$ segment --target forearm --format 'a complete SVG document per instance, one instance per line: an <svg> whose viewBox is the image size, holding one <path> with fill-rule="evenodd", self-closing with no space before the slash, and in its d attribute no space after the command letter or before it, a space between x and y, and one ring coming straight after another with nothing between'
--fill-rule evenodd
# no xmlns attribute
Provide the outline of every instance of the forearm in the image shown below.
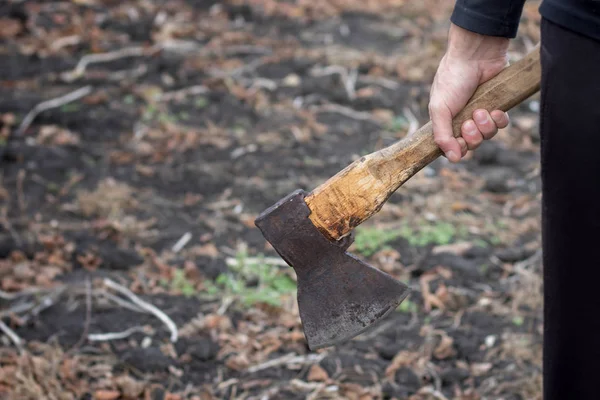
<svg viewBox="0 0 600 400"><path fill-rule="evenodd" d="M525 0L457 0L451 19L452 23L467 30L484 35L508 38L515 38Z"/></svg>

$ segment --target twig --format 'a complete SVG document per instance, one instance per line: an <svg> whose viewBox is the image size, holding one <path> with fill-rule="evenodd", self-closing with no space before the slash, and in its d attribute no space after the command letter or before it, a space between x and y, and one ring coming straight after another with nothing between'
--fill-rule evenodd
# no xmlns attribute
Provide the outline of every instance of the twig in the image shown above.
<svg viewBox="0 0 600 400"><path fill-rule="evenodd" d="M430 387L423 387L416 393L421 394L427 394L433 397L438 400L448 400L448 398L442 394L439 390L434 389Z"/></svg>
<svg viewBox="0 0 600 400"><path fill-rule="evenodd" d="M122 339L126 338L137 332L145 333L145 328L140 326L136 326L121 332L117 332L96 334L91 334L87 335L88 340L93 341L108 341Z"/></svg>
<svg viewBox="0 0 600 400"><path fill-rule="evenodd" d="M217 311L217 315L224 315L227 310L232 303L234 302L235 298L231 296L227 297L225 297L222 301L222 303Z"/></svg>
<svg viewBox="0 0 600 400"><path fill-rule="evenodd" d="M202 85L196 85L185 88L164 93L158 98L158 102L164 102L174 100L181 100L189 95L193 95L204 94L208 93L208 88Z"/></svg>
<svg viewBox="0 0 600 400"><path fill-rule="evenodd" d="M120 297L116 296L111 293L104 290L98 290L93 292L95 293L93 294L105 296L109 300L111 300L120 306L135 312L142 313L147 313L147 311L143 309L132 303L120 298Z"/></svg>
<svg viewBox="0 0 600 400"><path fill-rule="evenodd" d="M319 106L312 108L317 112L331 112L340 114L352 119L363 121L367 121L371 122L380 127L382 126L380 122L375 119L370 113L358 111L348 107L342 106L338 104L327 104Z"/></svg>
<svg viewBox="0 0 600 400"><path fill-rule="evenodd" d="M13 293L0 290L0 299L8 300L12 300L29 295L39 293L46 290L38 288L29 288L19 292L15 292Z"/></svg>
<svg viewBox="0 0 600 400"><path fill-rule="evenodd" d="M187 243L191 240L192 236L191 232L187 232L173 245L172 250L173 252L177 253L183 249Z"/></svg>
<svg viewBox="0 0 600 400"><path fill-rule="evenodd" d="M87 338L91 321L92 307L92 287L91 282L89 277L85 282L86 298L86 314L83 331L79 339L75 345L69 350L69 353L75 350L81 346Z"/></svg>
<svg viewBox="0 0 600 400"><path fill-rule="evenodd" d="M391 90L396 90L400 88L400 84L390 79L385 78L381 77L376 77L367 75L363 75L358 77L358 81L362 83L369 84L377 85L385 88Z"/></svg>
<svg viewBox="0 0 600 400"><path fill-rule="evenodd" d="M274 257L249 257L244 259L244 263L247 265L252 265L265 264L273 266L289 266L286 262L280 258ZM231 267L232 266L237 266L239 262L238 259L231 257L226 257L226 265Z"/></svg>
<svg viewBox="0 0 600 400"><path fill-rule="evenodd" d="M23 351L22 340L12 329L1 320L0 321L0 330L13 342L20 352L22 352Z"/></svg>
<svg viewBox="0 0 600 400"><path fill-rule="evenodd" d="M72 102L81 98L92 92L92 88L90 85L83 87L59 97L42 102L35 106L24 118L16 132L15 132L17 136L21 135L30 125L39 114L50 109L56 108Z"/></svg>
<svg viewBox="0 0 600 400"><path fill-rule="evenodd" d="M155 46L150 48L139 47L131 47L125 48L115 51L98 54L92 54L83 56L72 71L63 72L61 75L62 79L67 82L71 82L81 77L84 73L88 65L96 63L108 62L116 60L121 58L141 56L152 53L158 50Z"/></svg>
<svg viewBox="0 0 600 400"><path fill-rule="evenodd" d="M406 136L411 136L419 127L419 122L418 120L412 111L409 107L405 107L404 106L403 111L405 117L409 123L408 131L407 132Z"/></svg>
<svg viewBox="0 0 600 400"><path fill-rule="evenodd" d="M320 362L328 353L313 354L309 354L304 356L295 356L294 353L290 353L281 357L270 360L252 367L248 368L247 372L253 373L265 369L283 365L302 364L312 364Z"/></svg>
<svg viewBox="0 0 600 400"><path fill-rule="evenodd" d="M170 339L172 342L176 342L178 338L178 331L174 322L163 312L153 305L141 299L127 288L115 282L108 278L104 278L104 283L106 286L115 290L126 296L134 303L141 308L148 311L154 315L165 324L171 333Z"/></svg>

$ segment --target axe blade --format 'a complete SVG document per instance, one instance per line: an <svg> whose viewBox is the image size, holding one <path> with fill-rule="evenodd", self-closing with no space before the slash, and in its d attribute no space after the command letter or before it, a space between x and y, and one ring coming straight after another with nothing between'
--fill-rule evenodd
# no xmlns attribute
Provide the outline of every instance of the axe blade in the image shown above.
<svg viewBox="0 0 600 400"><path fill-rule="evenodd" d="M338 242L333 242L321 234L308 217L310 210L304 200L306 193L298 189L262 213L256 220L256 225L279 254L297 273L299 311L306 339L311 350L342 343L364 332L396 308L409 293L410 289L403 283L363 262L345 251L352 241L347 238Z"/></svg>

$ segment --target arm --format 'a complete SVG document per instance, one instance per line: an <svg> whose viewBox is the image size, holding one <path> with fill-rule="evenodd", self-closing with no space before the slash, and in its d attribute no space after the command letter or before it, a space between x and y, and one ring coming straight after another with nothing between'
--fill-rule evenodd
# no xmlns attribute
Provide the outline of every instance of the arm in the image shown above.
<svg viewBox="0 0 600 400"><path fill-rule="evenodd" d="M498 74L508 63L507 52L510 38L515 37L523 5L524 0L458 0L451 18L452 23L449 34L447 51L441 61L432 86L429 108L436 142L450 161L457 162L470 150L477 148L484 139L489 139L497 133L498 128L505 128L508 124L508 115L500 110L474 110L472 120L465 121L461 129L461 136L455 138L452 131L452 119L466 104L478 86Z"/></svg>

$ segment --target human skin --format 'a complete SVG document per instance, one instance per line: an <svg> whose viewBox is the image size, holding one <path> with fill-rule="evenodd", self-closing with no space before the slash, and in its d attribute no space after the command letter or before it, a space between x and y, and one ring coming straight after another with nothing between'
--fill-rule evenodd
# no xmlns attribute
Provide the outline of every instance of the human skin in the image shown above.
<svg viewBox="0 0 600 400"><path fill-rule="evenodd" d="M452 129L452 118L462 110L479 85L492 78L508 65L508 53L509 39L500 37L482 35L464 29L452 23L449 32L447 50L441 61L435 76L430 95L429 111L433 126L435 141L444 153L447 159L452 162L458 162L465 156L468 150L474 150L485 140L490 139L501 129L507 126L509 122L508 114L500 110L492 110L478 109L473 112L472 118L464 122L461 127L461 136L455 138Z"/></svg>

